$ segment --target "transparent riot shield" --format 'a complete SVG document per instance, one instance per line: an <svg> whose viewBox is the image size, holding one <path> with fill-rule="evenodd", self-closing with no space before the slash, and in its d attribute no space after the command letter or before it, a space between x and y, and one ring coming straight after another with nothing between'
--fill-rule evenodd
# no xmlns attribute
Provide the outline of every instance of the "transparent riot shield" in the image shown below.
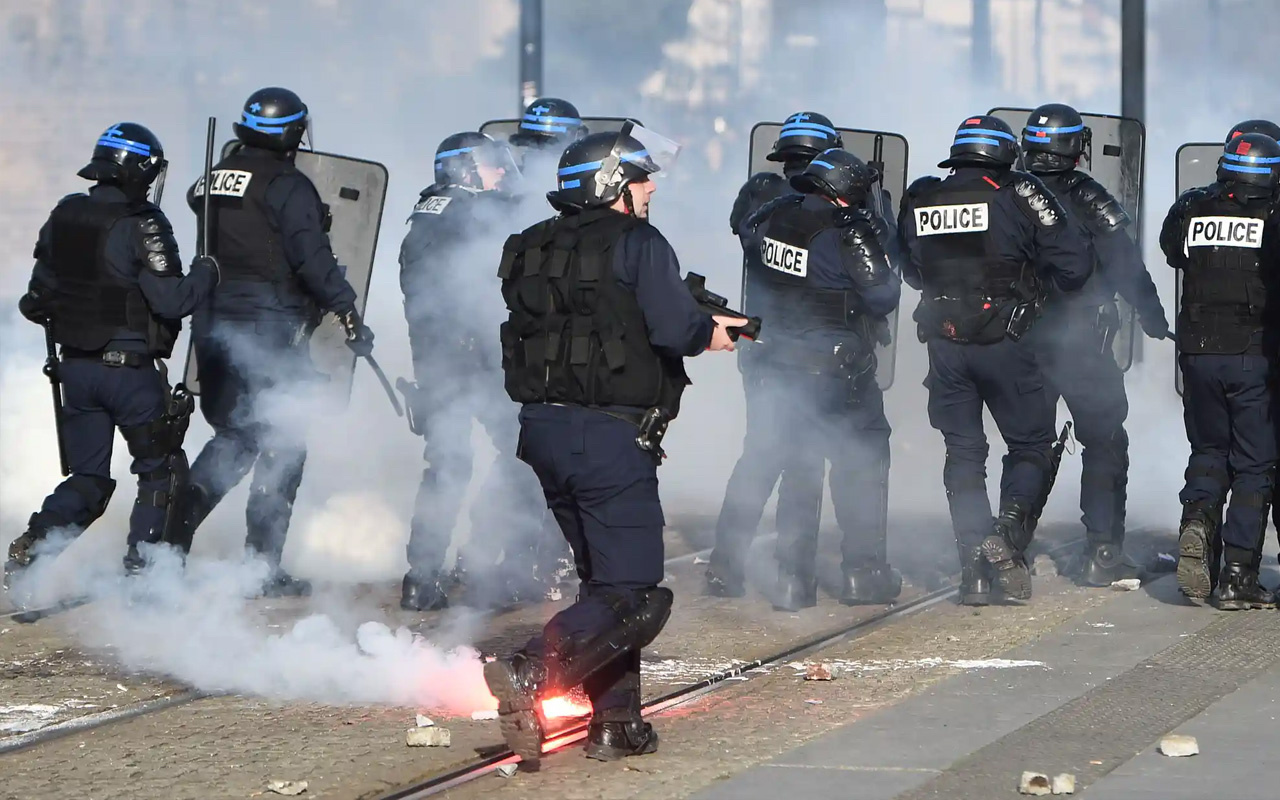
<svg viewBox="0 0 1280 800"><path fill-rule="evenodd" d="M1145 129L1142 123L1135 119L1111 115L1081 113L1084 122L1091 132L1091 140L1080 167L1095 178L1119 200L1134 221L1126 230L1136 243L1141 244L1142 189L1145 154ZM1113 341L1113 353L1118 365L1125 371L1131 367L1140 349L1137 343L1140 336L1136 310L1121 298L1117 298L1120 314L1121 326ZM987 113L1006 121L1019 138L1033 108L994 108Z"/></svg>
<svg viewBox="0 0 1280 800"><path fill-rule="evenodd" d="M882 210L883 216L895 223L907 187L909 146L906 138L899 134L890 132L843 128L838 128L843 144L843 148L878 169L881 175L881 187L888 196L888 202ZM782 123L760 122L753 127L751 133L748 177L760 172L783 173L783 163L766 160L782 130ZM899 310L895 310L887 319L890 338L888 345L877 345L877 382L882 389L888 389L894 382ZM747 310L745 267L744 263L743 311ZM883 200L881 192L872 192L873 203Z"/></svg>
<svg viewBox="0 0 1280 800"><path fill-rule="evenodd" d="M1187 143L1180 146L1176 152L1175 180L1177 197L1189 189L1207 186L1215 182L1218 162L1224 148L1223 143ZM1175 270L1175 328L1181 305L1183 270ZM1183 393L1182 371L1175 365L1175 387L1179 395ZM1175 336L1175 359L1177 354Z"/></svg>
<svg viewBox="0 0 1280 800"><path fill-rule="evenodd" d="M356 308L363 317L388 183L388 170L380 163L323 152L298 150L295 161L296 167L312 181L331 215L329 238L338 263L345 268L345 277L356 293ZM357 356L345 345L345 331L328 315L311 337L311 356L316 370L328 378L335 397L344 402L349 399ZM200 394L198 365L193 348L189 348L184 378L185 385L195 394ZM222 157L226 158L238 143L230 142L223 146ZM202 178L196 189L197 197L203 191Z"/></svg>

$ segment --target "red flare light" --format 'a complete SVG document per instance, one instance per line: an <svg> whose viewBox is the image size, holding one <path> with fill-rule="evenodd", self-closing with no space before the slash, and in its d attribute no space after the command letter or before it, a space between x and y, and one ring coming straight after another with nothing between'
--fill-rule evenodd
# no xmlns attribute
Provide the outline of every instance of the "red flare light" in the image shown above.
<svg viewBox="0 0 1280 800"><path fill-rule="evenodd" d="M589 717L592 713L591 705L582 699L571 695L566 695L546 699L542 701L542 715L544 719L557 719Z"/></svg>

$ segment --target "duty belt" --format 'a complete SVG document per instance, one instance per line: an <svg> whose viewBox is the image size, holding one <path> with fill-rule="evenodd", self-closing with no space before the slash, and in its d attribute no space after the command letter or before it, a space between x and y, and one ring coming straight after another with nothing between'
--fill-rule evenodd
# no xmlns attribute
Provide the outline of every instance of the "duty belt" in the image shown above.
<svg viewBox="0 0 1280 800"><path fill-rule="evenodd" d="M595 407L549 401L548 405L563 407L579 407L635 425L639 429L634 443L642 450L653 453L662 458L667 457L661 445L671 418L665 409L653 407L640 414L607 410Z"/></svg>
<svg viewBox="0 0 1280 800"><path fill-rule="evenodd" d="M72 359L96 360L108 366L115 367L127 367L136 368L142 366L153 359L149 356L137 352L115 351L83 351L64 347L62 351L63 360Z"/></svg>

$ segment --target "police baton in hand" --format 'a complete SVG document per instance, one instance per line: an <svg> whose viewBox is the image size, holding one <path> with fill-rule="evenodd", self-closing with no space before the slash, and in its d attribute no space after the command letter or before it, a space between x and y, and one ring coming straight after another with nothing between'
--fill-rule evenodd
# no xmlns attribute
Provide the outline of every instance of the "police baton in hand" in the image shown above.
<svg viewBox="0 0 1280 800"><path fill-rule="evenodd" d="M745 314L731 309L726 298L709 291L705 286L705 277L700 274L689 272L684 279L685 284L702 310L714 316L735 317L748 320L746 324L725 329L731 340L736 342L740 336L758 342L762 323L761 317L749 317Z"/></svg>
<svg viewBox="0 0 1280 800"><path fill-rule="evenodd" d="M63 402L60 378L58 374L59 361L57 355L52 321L46 318L42 324L44 328L47 356L43 371L51 383L54 412L55 428L61 473L65 477L70 474L63 427Z"/></svg>

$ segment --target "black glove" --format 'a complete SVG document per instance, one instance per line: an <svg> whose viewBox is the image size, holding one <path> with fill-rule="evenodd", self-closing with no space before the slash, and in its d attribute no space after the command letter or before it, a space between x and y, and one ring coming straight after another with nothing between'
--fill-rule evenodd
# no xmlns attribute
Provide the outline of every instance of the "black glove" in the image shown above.
<svg viewBox="0 0 1280 800"><path fill-rule="evenodd" d="M346 344L356 355L362 357L370 355L373 350L374 335L371 329L364 324L358 312L353 309L337 316L344 329L347 337Z"/></svg>
<svg viewBox="0 0 1280 800"><path fill-rule="evenodd" d="M1162 316L1152 318L1145 316L1140 316L1139 321L1140 325L1147 336L1153 339L1159 340L1164 339L1171 339L1172 337L1169 325L1166 319Z"/></svg>
<svg viewBox="0 0 1280 800"><path fill-rule="evenodd" d="M213 255L204 255L194 257L190 268L194 272L198 267L210 270L214 273L214 286L220 284L221 277L220 270L220 264Z"/></svg>
<svg viewBox="0 0 1280 800"><path fill-rule="evenodd" d="M47 312L39 298L29 292L21 297L18 304L20 313L27 319L32 322L39 324L43 324L48 320L48 316Z"/></svg>

